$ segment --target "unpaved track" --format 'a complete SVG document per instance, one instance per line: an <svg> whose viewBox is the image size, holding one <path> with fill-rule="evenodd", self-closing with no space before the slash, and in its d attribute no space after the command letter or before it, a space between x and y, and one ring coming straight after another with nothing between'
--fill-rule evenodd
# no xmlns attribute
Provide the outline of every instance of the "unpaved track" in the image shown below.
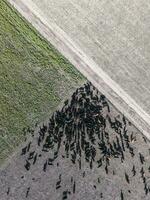
<svg viewBox="0 0 150 200"><path fill-rule="evenodd" d="M150 139L150 118L149 114L142 109L135 101L133 97L132 99L114 80L113 81L107 73L88 56L73 42L65 32L56 25L52 19L47 20L41 10L30 0L22 1L24 0L7 0L36 28L50 43L51 43L80 71L86 77L103 93L107 96L107 97L121 112L125 114L127 118L133 122L138 129L142 131L142 133Z"/></svg>

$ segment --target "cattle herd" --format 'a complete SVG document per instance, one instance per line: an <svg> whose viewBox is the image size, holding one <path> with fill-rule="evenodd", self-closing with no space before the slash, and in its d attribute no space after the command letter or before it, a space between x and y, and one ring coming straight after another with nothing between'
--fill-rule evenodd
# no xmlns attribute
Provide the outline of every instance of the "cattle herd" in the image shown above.
<svg viewBox="0 0 150 200"><path fill-rule="evenodd" d="M129 133L128 128L132 124L121 114L117 117L111 117L111 111L110 104L104 95L100 94L94 86L89 81L75 91L70 99L65 101L63 107L59 110L55 111L50 118L47 124L43 124L39 129L38 133L36 136L36 145L34 145L34 151L32 147L32 140L28 142L28 144L21 149L21 156L25 157L25 161L23 164L26 171L31 171L29 170L37 164L45 152L47 156L43 163L42 170L47 174L47 169L54 165L59 166L59 158L61 155L61 159L66 159L74 165L78 166L78 170L82 170L83 162L91 170L94 168L98 168L98 170L104 169L106 175L113 174L114 176L117 172L111 169L111 162L114 160L119 160L120 165L126 161L126 155L132 159L137 155L139 159L140 170L137 169L137 165L133 164L131 170L132 176L126 171L122 174L122 178L129 186L131 181L135 176L139 176L142 182L145 195L150 197L150 182L147 176L148 172L150 174L150 162L148 166L144 164L148 162L143 153L135 151L134 144L137 140L135 132ZM77 179L76 181L72 175L70 182L72 186L72 190L67 189L63 191L61 196L62 200L69 199L69 195L77 193ZM58 193L60 191L62 180L62 174L59 174L55 189ZM122 200L126 199L126 193L123 187L120 191L120 199ZM28 198L32 188L29 186L26 190L25 198ZM95 190L101 182L99 176L96 183L92 186ZM100 191L99 198L104 199L104 194ZM85 178L87 172L83 171L82 178ZM27 130L35 137L34 133L31 129ZM144 136L142 142L147 143L148 142ZM40 153L35 148L41 149ZM129 193L132 193L132 188L130 188ZM9 187L6 194L9 195ZM150 149L148 149L149 153L150 155Z"/></svg>

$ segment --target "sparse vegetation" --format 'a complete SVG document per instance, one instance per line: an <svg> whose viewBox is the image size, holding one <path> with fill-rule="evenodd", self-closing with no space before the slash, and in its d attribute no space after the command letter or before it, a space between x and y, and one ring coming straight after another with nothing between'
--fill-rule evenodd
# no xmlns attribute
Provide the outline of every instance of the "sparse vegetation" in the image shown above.
<svg viewBox="0 0 150 200"><path fill-rule="evenodd" d="M23 140L22 129L27 126L31 127L36 123L38 123L48 117L51 112L54 111L59 104L67 95L71 91L85 81L84 78L58 51L43 38L39 34L36 30L11 7L5 0L1 0L0 3L0 164L17 145Z"/></svg>

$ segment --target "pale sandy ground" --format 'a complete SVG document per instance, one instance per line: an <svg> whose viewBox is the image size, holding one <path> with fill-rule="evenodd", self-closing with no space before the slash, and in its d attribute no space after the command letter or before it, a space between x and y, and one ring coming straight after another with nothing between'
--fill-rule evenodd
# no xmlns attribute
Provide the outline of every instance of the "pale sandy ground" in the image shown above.
<svg viewBox="0 0 150 200"><path fill-rule="evenodd" d="M34 150L39 153L43 154L41 158L38 157L36 164L31 166L29 172L25 169L24 165L28 155L21 156L21 148L8 164L4 168L0 170L0 200L23 200L27 199L32 200L62 200L62 194L64 190L68 190L72 193L66 198L69 200L123 200L150 200L150 191L146 197L144 191L144 187L140 172L142 166L144 170L144 174L147 184L150 188L150 172L148 169L150 166L150 144L147 140L144 141L142 134L132 125L127 121L127 133L130 139L131 133L137 139L130 143L134 150L135 156L132 157L127 148L125 152L125 159L122 164L120 158L110 158L110 165L108 168L108 174L106 174L104 169L105 165L103 163L102 167L98 168L96 162L93 163L93 169L90 169L89 164L85 162L83 157L81 170L78 166L78 163L72 164L70 158L62 158L62 155L65 155L63 146L62 146L58 157L55 161L53 166L48 166L46 172L43 171L43 165L47 158L51 157L53 150L46 153L42 151L40 147L37 146L37 137L36 133L33 142L31 138L27 140L32 142L30 152ZM109 103L110 111L109 115L113 121L115 117L122 123L122 115ZM106 129L110 137L110 142L113 140L115 135L117 135L107 122L106 124ZM56 191L56 183L59 179L60 173L62 178L61 187ZM72 192L73 188L73 184L71 184L71 176L76 182L76 191L74 195ZM145 159L143 166L140 162L139 154L141 152ZM124 173L128 173L130 183L126 182ZM136 174L133 177L132 168L135 164ZM29 196L26 198L27 187L30 187ZM120 194L122 189L125 198L121 199ZM103 117L107 114L107 109L103 109ZM83 173L85 170L85 176L83 179ZM9 189L9 193L7 196L8 187ZM100 183L98 183L98 178L100 179ZM56 166L58 162L60 166ZM96 188L93 188L95 184ZM101 198L101 193L103 194ZM98 149L96 149L97 153Z"/></svg>
<svg viewBox="0 0 150 200"><path fill-rule="evenodd" d="M102 92L108 97L111 102L135 124L146 136L150 138L150 100L150 77L149 79L150 72L149 68L150 60L149 51L150 53L149 38L149 13L150 5L148 1L136 0L131 1L127 0L119 0L103 1L95 0L91 1L87 0L62 0L58 1L50 0L25 0L7 0L17 8L20 13L34 25L45 38L49 41L64 55Z"/></svg>

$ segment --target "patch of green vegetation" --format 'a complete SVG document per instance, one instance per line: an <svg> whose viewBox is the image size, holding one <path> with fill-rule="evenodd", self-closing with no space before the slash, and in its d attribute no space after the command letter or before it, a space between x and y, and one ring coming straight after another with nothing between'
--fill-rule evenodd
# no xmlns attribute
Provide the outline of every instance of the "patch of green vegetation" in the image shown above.
<svg viewBox="0 0 150 200"><path fill-rule="evenodd" d="M78 86L85 81L84 77L50 44L25 20L21 17L19 13L4 0L0 0L0 5L0 165L9 153L14 151L15 147L23 140L23 136L22 131L24 127L31 127L48 117L56 108L63 99L72 91Z"/></svg>

